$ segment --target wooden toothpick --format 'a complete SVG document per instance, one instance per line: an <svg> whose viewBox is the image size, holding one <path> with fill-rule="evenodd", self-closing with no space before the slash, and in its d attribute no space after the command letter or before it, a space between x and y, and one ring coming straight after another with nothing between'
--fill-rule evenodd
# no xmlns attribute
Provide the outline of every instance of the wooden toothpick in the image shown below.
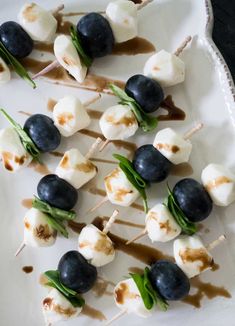
<svg viewBox="0 0 235 326"><path fill-rule="evenodd" d="M187 140L190 138L197 132L201 129L203 128L203 123L199 123L194 127L192 128L184 134L184 139Z"/></svg>
<svg viewBox="0 0 235 326"><path fill-rule="evenodd" d="M93 212L100 207L105 203L108 201L108 197L106 195L100 202L93 207L94 208L89 209L87 213L89 213Z"/></svg>
<svg viewBox="0 0 235 326"><path fill-rule="evenodd" d="M124 310L122 311L117 314L104 325L107 326L109 325L120 318L127 314L127 310Z"/></svg>
<svg viewBox="0 0 235 326"><path fill-rule="evenodd" d="M91 104L95 103L97 101L101 98L101 94L100 93L94 96L94 97L84 102L83 101L83 106L86 107L87 107Z"/></svg>
<svg viewBox="0 0 235 326"><path fill-rule="evenodd" d="M15 257L17 257L26 246L27 245L23 242L18 249L15 254Z"/></svg>
<svg viewBox="0 0 235 326"><path fill-rule="evenodd" d="M138 11L142 9L152 2L154 0L142 0L142 2L141 3L137 5L137 9Z"/></svg>
<svg viewBox="0 0 235 326"><path fill-rule="evenodd" d="M140 232L137 236L134 237L130 240L126 242L126 245L128 245L145 236L146 234L147 236L147 229L145 228L144 230Z"/></svg>
<svg viewBox="0 0 235 326"><path fill-rule="evenodd" d="M102 152L107 145L109 144L110 140L106 139L103 143L99 149L99 152Z"/></svg>
<svg viewBox="0 0 235 326"><path fill-rule="evenodd" d="M89 160L97 149L97 148L100 144L102 141L103 140L99 137L98 137L95 142L94 142L85 156L86 159Z"/></svg>
<svg viewBox="0 0 235 326"><path fill-rule="evenodd" d="M225 235L221 235L220 237L212 242L206 247L208 251L211 251L212 250L219 245L224 241L226 240L226 239Z"/></svg>
<svg viewBox="0 0 235 326"><path fill-rule="evenodd" d="M118 210L114 210L113 214L111 216L105 226L103 230L103 233L107 234L110 230L116 218L119 213L119 211Z"/></svg>
<svg viewBox="0 0 235 326"><path fill-rule="evenodd" d="M56 60L53 61L53 62L40 71L32 77L33 80L37 79L39 77L44 75L54 69L60 66L59 62Z"/></svg>
<svg viewBox="0 0 235 326"><path fill-rule="evenodd" d="M177 56L179 56L190 42L191 42L192 38L191 36L188 36L182 43L178 49L177 47L177 50L173 53Z"/></svg>

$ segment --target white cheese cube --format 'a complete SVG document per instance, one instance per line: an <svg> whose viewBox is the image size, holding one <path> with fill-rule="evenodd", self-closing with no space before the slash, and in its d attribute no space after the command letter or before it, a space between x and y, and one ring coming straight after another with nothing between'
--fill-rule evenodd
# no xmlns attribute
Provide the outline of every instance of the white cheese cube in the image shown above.
<svg viewBox="0 0 235 326"><path fill-rule="evenodd" d="M128 138L134 135L138 128L138 123L134 114L128 106L124 105L117 105L107 109L103 114L99 122L101 130L106 139L111 140L123 140Z"/></svg>
<svg viewBox="0 0 235 326"><path fill-rule="evenodd" d="M133 2L125 0L117 0L108 4L106 11L106 16L112 29L114 36L116 42L119 43L127 41L134 38L138 35L138 27L137 10L137 6Z"/></svg>
<svg viewBox="0 0 235 326"><path fill-rule="evenodd" d="M151 312L145 308L144 304L139 291L136 284L132 278L129 278L118 283L114 289L114 296L116 305L122 310L124 311L124 310L128 313L133 313L140 317L144 317L145 318L151 316Z"/></svg>
<svg viewBox="0 0 235 326"><path fill-rule="evenodd" d="M85 128L89 125L91 120L84 107L80 100L74 96L66 96L58 101L53 110L53 118L56 126L64 137L68 137L71 136L80 130Z"/></svg>
<svg viewBox="0 0 235 326"><path fill-rule="evenodd" d="M104 181L107 195L110 202L114 204L126 207L131 205L139 196L139 193L129 181L123 171L118 167L105 177Z"/></svg>
<svg viewBox="0 0 235 326"><path fill-rule="evenodd" d="M235 199L235 176L230 170L225 167L221 165L215 164L209 164L202 172L201 178L204 186L215 204L219 206L227 206L232 203Z"/></svg>
<svg viewBox="0 0 235 326"><path fill-rule="evenodd" d="M97 267L103 266L113 261L115 257L115 250L112 242L108 236L93 225L88 225L83 228L79 236L78 241L78 250L86 259L90 261L91 264Z"/></svg>
<svg viewBox="0 0 235 326"><path fill-rule="evenodd" d="M0 85L4 84L10 81L11 77L11 75L10 70L8 66L0 56Z"/></svg>
<svg viewBox="0 0 235 326"><path fill-rule="evenodd" d="M17 133L13 128L7 128L0 131L0 156L2 160L4 168L9 171L11 172L15 172L19 170L24 167L28 166L29 164L32 160L32 158L27 152L23 146L21 142L20 138Z"/></svg>
<svg viewBox="0 0 235 326"><path fill-rule="evenodd" d="M147 213L145 221L146 227L146 229L148 233L148 235L152 242L157 241L162 242L166 242L171 240L175 238L181 233L181 229L180 227L176 222L174 218L167 207L165 205L161 204L157 204Z"/></svg>
<svg viewBox="0 0 235 326"><path fill-rule="evenodd" d="M153 144L153 145L157 150L171 162L176 165L181 163L188 162L192 149L192 145L190 141L189 140L185 140L180 134L176 133L173 129L169 128L167 128L160 130L156 135Z"/></svg>
<svg viewBox="0 0 235 326"><path fill-rule="evenodd" d="M73 44L71 38L68 36L62 35L60 35L56 37L54 44L54 53L57 59L61 66L67 70L79 83L82 83L85 79L87 73L87 69L85 65L83 65L78 54L76 49Z"/></svg>
<svg viewBox="0 0 235 326"><path fill-rule="evenodd" d="M55 173L61 178L65 180L71 184L74 188L78 189L81 187L93 178L94 178L98 170L96 166L92 162L88 160L76 149L71 149L68 151L66 151L64 155L56 169Z"/></svg>
<svg viewBox="0 0 235 326"><path fill-rule="evenodd" d="M195 236L189 236L184 238L175 240L173 248L174 252L174 257L177 264L184 272L189 278L194 277L207 270L212 268L213 264L213 259L211 255L206 248L199 237Z"/></svg>
<svg viewBox="0 0 235 326"><path fill-rule="evenodd" d="M46 325L53 325L58 322L62 321L66 321L73 318L77 317L80 313L82 311L82 307L75 307L56 289L52 289L44 299L42 303L42 309Z"/></svg>
<svg viewBox="0 0 235 326"><path fill-rule="evenodd" d="M30 36L34 41L46 42L50 42L54 39L57 28L57 21L53 15L48 11L47 11L40 6L34 3L26 3L21 9L18 15L18 19L20 24Z"/></svg>
<svg viewBox="0 0 235 326"><path fill-rule="evenodd" d="M185 65L183 61L177 56L173 54L169 53L164 50L160 50L162 51L156 53L149 58L146 63L144 67L144 75L149 77L157 81L163 87L169 87L183 82L185 78Z"/></svg>
<svg viewBox="0 0 235 326"><path fill-rule="evenodd" d="M57 234L56 230L54 229L49 225L47 221L47 217L45 214L34 208L30 208L27 212L24 218L24 244L33 247L45 247L52 246L55 242Z"/></svg>

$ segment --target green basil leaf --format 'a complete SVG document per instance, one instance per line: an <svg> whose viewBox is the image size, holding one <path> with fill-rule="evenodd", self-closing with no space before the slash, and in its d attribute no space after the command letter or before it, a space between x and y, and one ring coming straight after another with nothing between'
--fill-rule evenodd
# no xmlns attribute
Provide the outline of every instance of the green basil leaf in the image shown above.
<svg viewBox="0 0 235 326"><path fill-rule="evenodd" d="M120 168L124 173L129 181L137 190L142 198L143 199L144 209L146 213L148 212L148 208L147 197L145 190L146 186L147 186L145 181L142 178L135 170L132 163L128 159L121 155L117 154L113 154L113 157L119 160L119 166Z"/></svg>
<svg viewBox="0 0 235 326"><path fill-rule="evenodd" d="M73 45L74 45L80 57L83 64L88 68L90 67L92 63L92 59L86 54L82 47L80 38L79 37L74 27L75 26L71 26L70 31L70 33Z"/></svg>
<svg viewBox="0 0 235 326"><path fill-rule="evenodd" d="M134 281L139 291L144 304L146 308L146 309L150 310L153 308L154 302L153 297L149 295L148 291L146 291L144 283L144 277L138 274L130 274Z"/></svg>
<svg viewBox="0 0 235 326"><path fill-rule="evenodd" d="M34 159L40 163L40 152L39 150L28 135L20 125L21 124L16 123L7 113L4 109L1 108L0 111L4 116L10 123L18 134L25 149L33 158Z"/></svg>
<svg viewBox="0 0 235 326"><path fill-rule="evenodd" d="M41 200L35 196L35 197L32 204L34 208L38 209L39 210L44 213L48 214L54 218L55 219L57 219L61 221L68 220L74 220L76 217L76 212L72 211L67 211L54 207L51 206L47 203Z"/></svg>
<svg viewBox="0 0 235 326"><path fill-rule="evenodd" d="M120 101L119 103L123 105L128 105L131 109L135 116L138 122L140 127L144 132L148 132L151 131L156 128L158 123L158 119L156 117L150 116L146 114L138 103L132 98L127 95L126 92L117 86L113 84L110 84L109 86L113 93L118 97L119 97Z"/></svg>
<svg viewBox="0 0 235 326"><path fill-rule="evenodd" d="M47 271L43 274L48 278L49 282L45 285L47 285L56 289L75 307L81 307L85 304L85 300L80 296L79 296L77 292L68 288L61 283L58 270L49 270L51 271Z"/></svg>
<svg viewBox="0 0 235 326"><path fill-rule="evenodd" d="M1 56L4 60L5 61L12 66L12 67L19 76L26 81L34 88L36 88L36 84L35 83L31 78L26 70L17 59L13 56L11 54L5 47L1 41L0 43L0 58Z"/></svg>
<svg viewBox="0 0 235 326"><path fill-rule="evenodd" d="M144 271L144 287L146 291L155 303L159 306L160 310L165 311L167 310L169 305L168 304L164 298L162 298L162 297L157 291L153 289L152 285L149 279L149 275L150 271L148 267L146 267Z"/></svg>
<svg viewBox="0 0 235 326"><path fill-rule="evenodd" d="M68 238L68 230L67 232L66 227L62 224L64 223L55 219L51 216L46 214L45 217L46 215L47 222L51 227L60 233L66 238Z"/></svg>
<svg viewBox="0 0 235 326"><path fill-rule="evenodd" d="M177 223L181 228L183 233L187 234L188 235L192 235L196 233L197 232L197 228L195 224L190 221L189 220L183 212L177 203L172 192L168 185L168 196L166 205L171 213L175 219Z"/></svg>

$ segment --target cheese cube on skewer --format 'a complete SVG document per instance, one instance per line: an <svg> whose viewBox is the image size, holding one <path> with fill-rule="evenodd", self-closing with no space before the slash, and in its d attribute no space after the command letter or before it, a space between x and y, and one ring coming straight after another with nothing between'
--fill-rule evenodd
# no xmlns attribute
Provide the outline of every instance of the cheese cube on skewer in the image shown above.
<svg viewBox="0 0 235 326"><path fill-rule="evenodd" d="M87 127L90 123L90 118L85 109L83 105L77 97L71 96L66 96L58 101L53 110L53 118L56 126L64 137L67 137L71 136L78 131Z"/></svg>
<svg viewBox="0 0 235 326"><path fill-rule="evenodd" d="M90 180L96 176L98 170L96 166L92 162L88 160L76 149L71 149L68 151L66 151L64 155L56 169L55 173L61 178L64 179L71 184L74 188L78 189Z"/></svg>
<svg viewBox="0 0 235 326"><path fill-rule="evenodd" d="M171 162L174 164L178 164L186 162L188 162L192 149L192 145L190 141L189 140L185 140L180 134L176 133L173 129L169 128L167 128L160 130L156 135L153 144L154 147Z"/></svg>
<svg viewBox="0 0 235 326"><path fill-rule="evenodd" d="M78 250L86 259L90 261L91 264L97 267L103 266L113 261L115 257L115 250L111 240L106 234L93 225L88 225L83 228L79 236L78 241Z"/></svg>
<svg viewBox="0 0 235 326"><path fill-rule="evenodd" d="M138 123L133 112L128 106L124 105L117 105L107 109L102 116L99 122L101 130L106 139L111 140L123 140L128 138L134 135L138 128Z"/></svg>
<svg viewBox="0 0 235 326"><path fill-rule="evenodd" d="M52 41L55 35L57 27L57 21L53 15L48 11L47 11L40 6L34 3L26 3L21 9L18 15L18 19L20 24L30 36L34 41L47 42Z"/></svg>
<svg viewBox="0 0 235 326"><path fill-rule="evenodd" d="M144 67L144 75L149 77L159 82L162 87L169 87L183 82L185 78L185 65L183 61L179 57L164 50L161 50L150 57L147 61Z"/></svg>
<svg viewBox="0 0 235 326"><path fill-rule="evenodd" d="M71 38L68 36L62 35L60 35L56 37L54 44L54 53L57 59L61 66L67 70L79 83L83 82L85 78L87 73L87 69L82 63L76 49L73 44Z"/></svg>
<svg viewBox="0 0 235 326"><path fill-rule="evenodd" d="M145 308L144 304L139 291L133 279L129 278L118 283L114 289L114 296L116 305L122 310L127 312L128 313L133 313L141 317L147 317L151 316L151 312Z"/></svg>
<svg viewBox="0 0 235 326"><path fill-rule="evenodd" d="M137 6L133 2L125 0L117 0L108 4L106 11L106 16L112 29L114 36L116 42L118 43L127 41L134 38L138 35L138 27L137 10Z"/></svg>
<svg viewBox="0 0 235 326"><path fill-rule="evenodd" d="M191 278L207 270L212 268L213 264L213 259L211 255L204 245L199 237L195 236L189 236L184 238L175 240L173 248L174 252L174 257L178 266L180 267L189 278Z"/></svg>
<svg viewBox="0 0 235 326"><path fill-rule="evenodd" d="M110 174L105 177L104 181L107 195L110 202L114 204L126 207L131 205L139 196L139 193L129 181L123 171L118 167L119 168L114 169Z"/></svg>
<svg viewBox="0 0 235 326"><path fill-rule="evenodd" d="M209 164L202 172L201 178L204 186L215 204L219 206L227 206L235 201L235 176L230 170L225 167L221 165L215 164Z"/></svg>
<svg viewBox="0 0 235 326"><path fill-rule="evenodd" d="M19 136L16 131L12 128L7 128L0 131L0 155L3 162L3 165L5 169L11 172L15 172L19 170L24 167L28 166L29 164L32 160L32 158L25 149L22 144Z"/></svg>
<svg viewBox="0 0 235 326"><path fill-rule="evenodd" d="M52 246L55 242L57 233L48 223L45 214L34 208L30 208L32 209L29 209L24 218L24 244L27 245L34 247L43 247Z"/></svg>
<svg viewBox="0 0 235 326"><path fill-rule="evenodd" d="M169 241L175 238L181 233L181 229L166 206L162 204L157 204L147 213L145 221L146 227L147 232L150 239L151 239L153 243L154 241L165 242Z"/></svg>
<svg viewBox="0 0 235 326"><path fill-rule="evenodd" d="M7 83L9 80L10 82L11 76L10 70L9 68L5 62L1 57L0 59L0 85Z"/></svg>
<svg viewBox="0 0 235 326"><path fill-rule="evenodd" d="M62 321L66 321L69 319L74 318L78 316L82 309L82 307L75 307L56 289L52 289L44 299L42 303L42 309L46 325L53 325L58 322Z"/></svg>

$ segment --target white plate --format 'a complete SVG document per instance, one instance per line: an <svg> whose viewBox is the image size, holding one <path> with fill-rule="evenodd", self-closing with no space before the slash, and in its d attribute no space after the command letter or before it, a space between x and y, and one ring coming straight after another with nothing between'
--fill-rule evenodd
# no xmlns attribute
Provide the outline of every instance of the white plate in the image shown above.
<svg viewBox="0 0 235 326"><path fill-rule="evenodd" d="M169 125L183 132L198 121L203 121L206 127L193 138L193 151L190 161L194 170L194 177L199 181L202 168L210 162L222 163L235 170L234 152L235 148L235 132L234 125L235 117L234 90L230 75L223 60L211 39L212 19L211 6L207 0L159 0L146 7L139 15L139 34L153 42L158 50L162 48L173 51L187 34L194 35L193 42L182 55L187 67L187 76L184 84L165 90L167 94L171 94L176 104L185 109L188 118L182 122L159 123L159 129ZM22 220L26 210L21 204L22 199L31 197L36 191L36 187L41 175L28 168L15 175L0 171L0 196L1 218L0 227L1 249L1 265L0 274L1 282L0 313L2 326L31 325L39 326L44 325L39 303L46 292L38 283L39 274L48 269L55 269L59 259L67 250L76 249L77 235L72 232L69 241L59 237L54 247L47 249L38 249L26 248L18 258L14 259L14 252L22 240L23 232ZM115 324L138 325L192 325L234 325L234 298L215 297L213 300L203 299L201 310L180 302L171 304L168 313L156 312L151 319L145 320L132 315L127 316ZM235 229L234 216L235 204L227 208L214 208L213 213L204 223L205 227L202 231L203 242L208 243L224 232L228 241L214 251L215 261L221 266L217 272L207 272L202 276L202 280L226 287L234 297L235 292L234 271L235 245L234 236ZM33 113L40 112L48 114L47 103L49 97L57 99L68 94L75 94L84 99L92 95L92 93L62 86L49 84L43 81L38 82L38 88L33 90L19 78L14 78L11 82L0 89L0 104L17 120L23 124L26 117L18 113L18 109ZM149 55L139 55L134 57L114 56L97 60L92 68L95 73L126 80L131 75L142 72L143 65ZM108 266L99 270L100 275L114 282L121 280L127 274L129 266L145 266L131 257L118 251L116 260ZM85 296L88 304L103 311L108 319L118 312L111 297L105 296L98 299L91 292ZM66 5L66 11L94 11L103 10L108 1L70 0ZM79 221L90 222L97 213L85 217L86 209L101 198L81 191L78 208ZM24 0L13 1L1 0L1 22L8 20L16 20L17 13ZM92 143L93 139L79 135L63 141L58 151L63 151L71 146L77 146L85 153L88 144ZM166 182L153 186L149 194L150 206L162 200L166 194ZM120 218L143 224L144 215L135 209L120 209ZM128 238L136 233L139 229L128 228L115 224L112 232ZM81 315L79 318L67 323L69 325L97 325L101 323ZM108 105L116 103L116 98L105 95L94 107L105 109ZM134 140L139 144L151 143L154 134L143 136L140 131ZM99 164L101 175L98 182L102 188L102 176L114 167L106 164ZM52 171L59 159L48 155L44 158ZM161 250L172 255L172 243L154 245ZM98 210L98 214L109 215L114 207L108 204ZM28 275L22 272L22 266L32 265L34 269L33 273ZM101 156L111 157L111 153L118 151L112 145ZM179 177L169 177L169 182L172 187ZM89 128L98 129L98 125L95 120ZM58 1L50 0L50 7L58 5ZM40 4L48 8L48 1L42 0ZM1 127L8 125L1 117L0 121ZM210 233L204 233L205 228L210 228ZM146 238L144 243L151 245Z"/></svg>

